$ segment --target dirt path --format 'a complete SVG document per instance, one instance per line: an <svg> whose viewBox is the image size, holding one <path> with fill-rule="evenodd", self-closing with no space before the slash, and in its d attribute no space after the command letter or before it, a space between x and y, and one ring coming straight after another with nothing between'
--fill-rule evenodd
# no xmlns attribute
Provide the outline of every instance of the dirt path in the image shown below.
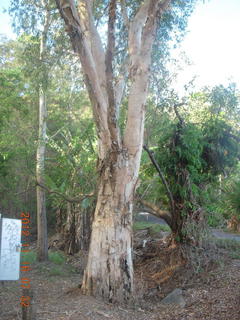
<svg viewBox="0 0 240 320"><path fill-rule="evenodd" d="M235 234L227 232L217 229L211 229L212 233L216 238L221 239L228 239L233 240L240 241L240 236L239 234Z"/></svg>
<svg viewBox="0 0 240 320"><path fill-rule="evenodd" d="M228 232L226 232L220 229L210 228L212 229L210 229L214 237L218 238L219 239L228 239L233 240L240 241L240 234L236 234ZM163 225L167 225L165 221L164 220L149 214L147 218L142 217L140 218L141 220L139 221L144 221L147 223L151 223Z"/></svg>

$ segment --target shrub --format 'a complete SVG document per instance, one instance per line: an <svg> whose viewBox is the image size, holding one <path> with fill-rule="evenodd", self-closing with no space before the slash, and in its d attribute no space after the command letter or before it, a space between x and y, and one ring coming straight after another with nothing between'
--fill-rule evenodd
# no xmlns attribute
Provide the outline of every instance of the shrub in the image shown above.
<svg viewBox="0 0 240 320"><path fill-rule="evenodd" d="M21 262L29 262L31 264L36 262L36 256L37 258L36 252L32 251L28 252L21 252Z"/></svg>
<svg viewBox="0 0 240 320"><path fill-rule="evenodd" d="M60 265L62 265L64 263L66 259L64 255L63 254L63 253L57 251L55 252L51 252L50 250L49 255L49 260L55 264Z"/></svg>

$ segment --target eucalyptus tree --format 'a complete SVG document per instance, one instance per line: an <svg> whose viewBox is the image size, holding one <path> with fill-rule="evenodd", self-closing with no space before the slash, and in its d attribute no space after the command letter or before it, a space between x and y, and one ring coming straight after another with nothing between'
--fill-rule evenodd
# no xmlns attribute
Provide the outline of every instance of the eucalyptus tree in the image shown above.
<svg viewBox="0 0 240 320"><path fill-rule="evenodd" d="M92 1L80 0L76 2L72 0L56 0L59 11L64 22L74 50L79 57L85 76L85 80L92 106L98 137L98 167L99 177L97 202L92 229L92 233L87 266L83 277L82 289L84 293L100 296L109 301L127 301L131 298L133 291L133 270L131 246L132 240L132 209L134 193L138 183L138 175L143 142L145 107L147 96L153 44L158 30L163 30L168 34L176 21L169 18L187 11L192 6L193 2L163 0L127 1ZM128 102L124 130L119 126L119 117L124 100Z"/></svg>
<svg viewBox="0 0 240 320"><path fill-rule="evenodd" d="M45 191L41 186L45 184L45 159L47 134L46 130L47 126L47 92L49 81L49 77L50 67L53 63L54 31L56 19L53 13L54 11L51 0L43 0L39 2L28 0L19 0L17 1L12 1L9 10L10 15L12 15L14 19L13 25L18 32L27 34L30 39L35 45L35 51L32 55L30 61L26 61L29 59L29 54L25 60L26 66L30 67L28 71L28 75L35 84L39 99L38 102L39 115L38 120L38 141L36 153L36 178L37 184L36 188L37 202L37 227L38 231L37 252L37 257L40 262L48 259L48 245L47 228L46 205L46 198ZM27 46L27 50L32 47L31 46ZM29 74L31 70L33 74Z"/></svg>
<svg viewBox="0 0 240 320"><path fill-rule="evenodd" d="M41 79L39 83L39 124L38 143L36 155L36 176L37 184L36 188L37 198L37 233L38 237L37 248L37 259L40 261L44 261L48 259L48 244L47 227L46 204L46 197L45 190L40 186L45 184L45 178L44 180L45 170L45 165L46 143L47 135L46 131L47 123L47 97L46 93L47 87L46 83L47 71L44 64L44 60L46 59L47 41L47 37L50 25L50 17L49 2L44 0L42 2L44 12L43 25L43 29L40 35L39 65L42 70Z"/></svg>

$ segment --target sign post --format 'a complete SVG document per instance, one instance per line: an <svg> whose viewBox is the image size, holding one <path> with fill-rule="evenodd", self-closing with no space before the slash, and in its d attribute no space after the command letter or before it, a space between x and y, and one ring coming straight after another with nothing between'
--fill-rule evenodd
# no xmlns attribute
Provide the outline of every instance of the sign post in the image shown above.
<svg viewBox="0 0 240 320"><path fill-rule="evenodd" d="M21 242L21 220L15 219L3 218L0 214L0 281L13 280L18 280L20 275L20 264Z"/></svg>

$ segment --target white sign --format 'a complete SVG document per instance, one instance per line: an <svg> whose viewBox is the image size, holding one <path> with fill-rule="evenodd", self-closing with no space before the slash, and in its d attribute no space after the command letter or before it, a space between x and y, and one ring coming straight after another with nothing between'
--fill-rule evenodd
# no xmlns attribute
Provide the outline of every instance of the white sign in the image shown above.
<svg viewBox="0 0 240 320"><path fill-rule="evenodd" d="M0 214L0 280L19 280L20 266L21 240L21 220L4 218L1 218Z"/></svg>

